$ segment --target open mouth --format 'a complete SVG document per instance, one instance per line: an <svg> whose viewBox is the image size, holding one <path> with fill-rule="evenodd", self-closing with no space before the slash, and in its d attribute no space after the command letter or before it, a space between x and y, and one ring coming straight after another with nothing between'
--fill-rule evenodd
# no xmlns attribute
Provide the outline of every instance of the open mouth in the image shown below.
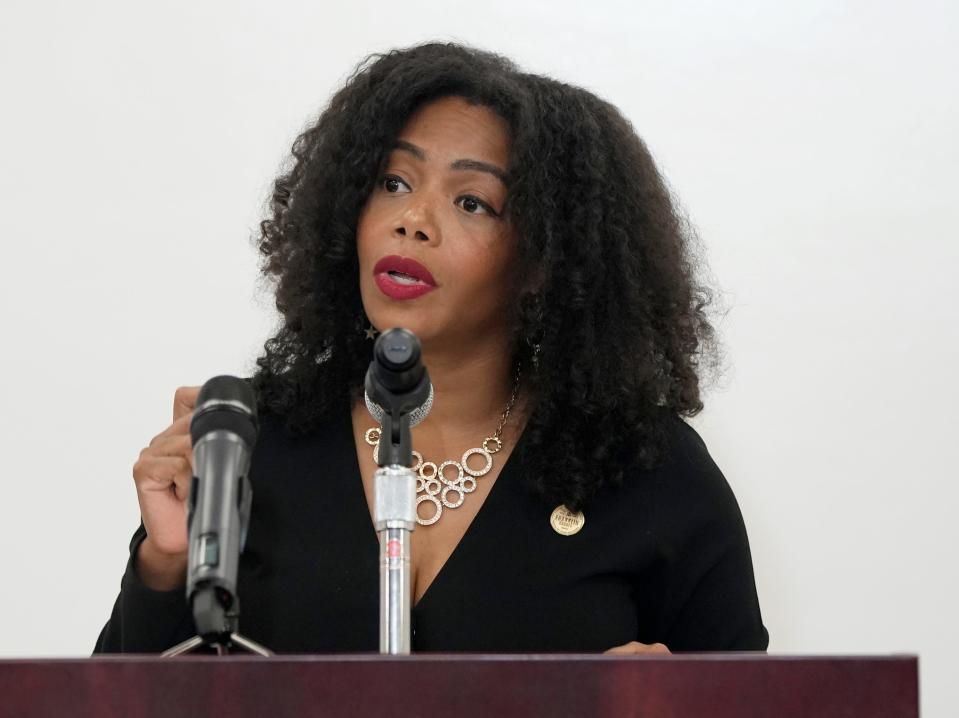
<svg viewBox="0 0 959 718"><path fill-rule="evenodd" d="M425 284L421 280L414 276L391 270L386 274L394 281L403 285L408 285Z"/></svg>
<svg viewBox="0 0 959 718"><path fill-rule="evenodd" d="M436 282L427 268L414 259L393 255L380 259L373 268L374 281L383 294L393 299L401 300L414 299L427 293L437 288Z"/></svg>

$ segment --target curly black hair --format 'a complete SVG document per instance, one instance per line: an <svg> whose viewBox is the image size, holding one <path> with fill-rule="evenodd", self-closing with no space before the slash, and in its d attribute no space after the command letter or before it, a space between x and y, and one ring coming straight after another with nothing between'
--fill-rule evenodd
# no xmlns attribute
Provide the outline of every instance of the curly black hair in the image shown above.
<svg viewBox="0 0 959 718"><path fill-rule="evenodd" d="M355 238L359 213L374 186L382 162L410 115L427 101L453 95L490 108L506 121L512 138L506 210L519 238L522 273L542 279L516 303L512 346L504 347L523 368L524 382L534 407L525 430L523 460L530 487L546 500L578 509L605 485L618 485L628 469L652 467L662 459L669 416L693 416L703 408L700 387L704 369L717 366L718 344L706 312L713 295L696 277L700 268L695 235L674 202L644 143L616 108L587 91L544 77L523 73L508 59L462 45L432 43L369 57L317 118L293 143L291 168L274 182L270 217L261 222L258 243L264 276L276 282L276 304L283 321L277 333L266 342L253 379L261 411L281 416L292 434L307 433L358 398L372 347L359 326L363 314Z"/></svg>

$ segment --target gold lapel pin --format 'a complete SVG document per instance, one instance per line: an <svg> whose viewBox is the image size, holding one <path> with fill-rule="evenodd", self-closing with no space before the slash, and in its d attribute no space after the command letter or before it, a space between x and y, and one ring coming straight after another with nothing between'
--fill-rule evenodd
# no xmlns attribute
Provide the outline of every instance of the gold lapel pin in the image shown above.
<svg viewBox="0 0 959 718"><path fill-rule="evenodd" d="M550 517L550 523L553 529L559 534L565 536L569 536L578 533L583 527L585 523L585 518L583 512L572 512L563 505L555 507Z"/></svg>

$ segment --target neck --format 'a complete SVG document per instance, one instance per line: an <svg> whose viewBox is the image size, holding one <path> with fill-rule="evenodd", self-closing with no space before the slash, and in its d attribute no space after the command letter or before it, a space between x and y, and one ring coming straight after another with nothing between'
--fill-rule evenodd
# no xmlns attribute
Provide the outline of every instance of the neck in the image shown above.
<svg viewBox="0 0 959 718"><path fill-rule="evenodd" d="M458 435L481 435L480 439L493 433L497 427L513 391L515 382L515 369L507 352L503 350L504 343L488 342L484 346L471 348L463 352L450 351L448 347L423 346L423 360L429 371L434 391L433 409L420 426L422 434L454 437Z"/></svg>

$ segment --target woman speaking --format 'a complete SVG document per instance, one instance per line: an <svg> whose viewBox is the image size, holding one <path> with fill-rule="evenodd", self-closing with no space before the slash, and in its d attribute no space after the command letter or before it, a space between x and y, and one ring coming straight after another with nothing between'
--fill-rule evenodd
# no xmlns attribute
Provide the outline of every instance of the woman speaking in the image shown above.
<svg viewBox="0 0 959 718"><path fill-rule="evenodd" d="M371 652L378 647L378 546L371 516L377 430L363 400L363 383L376 333L399 326L416 333L435 389L432 411L411 433L417 456L417 530L412 533L412 650L418 651L525 652L766 650L768 639L760 614L746 533L735 497L695 431L682 420L701 411L700 378L717 353L707 316L708 290L698 284L690 236L644 144L616 108L581 89L523 72L499 56L456 45L430 44L376 56L360 67L314 124L295 140L290 171L277 179L259 241L264 273L274 281L282 326L266 343L252 380L261 426L249 471L255 497L238 579L242 633L277 652ZM198 389L176 390L172 424L153 439L132 468L142 517L114 610L97 643L97 652L162 652L196 633L185 594L187 559L186 499L193 471L189 425Z"/></svg>

